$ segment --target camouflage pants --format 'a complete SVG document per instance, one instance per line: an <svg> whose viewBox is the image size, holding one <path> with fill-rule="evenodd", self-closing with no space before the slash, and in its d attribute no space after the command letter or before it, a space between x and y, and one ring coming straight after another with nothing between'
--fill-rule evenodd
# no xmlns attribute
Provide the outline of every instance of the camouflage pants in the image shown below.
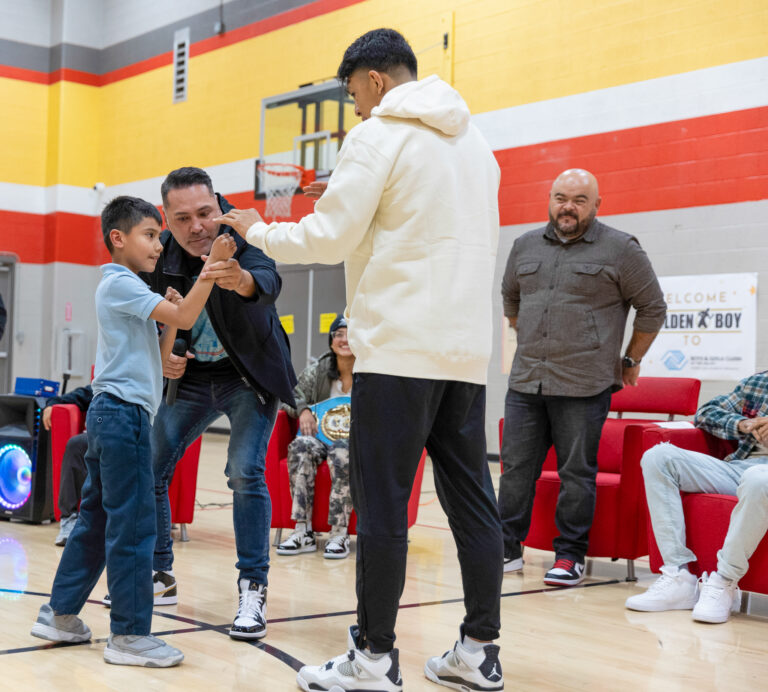
<svg viewBox="0 0 768 692"><path fill-rule="evenodd" d="M288 467L292 500L292 509L291 518L295 521L307 521L311 519L313 509L316 471L318 465L327 458L332 483L329 504L328 524L333 528L347 526L352 506L349 481L349 454L348 441L340 440L329 446L314 437L298 436L288 447Z"/></svg>

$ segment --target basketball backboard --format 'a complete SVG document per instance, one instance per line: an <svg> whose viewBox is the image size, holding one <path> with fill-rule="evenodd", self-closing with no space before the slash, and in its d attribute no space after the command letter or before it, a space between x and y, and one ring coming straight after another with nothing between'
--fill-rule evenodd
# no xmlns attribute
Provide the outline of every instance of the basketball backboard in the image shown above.
<svg viewBox="0 0 768 692"><path fill-rule="evenodd" d="M337 80L333 79L321 83L305 85L295 90L262 99L258 165L262 163L280 163L297 165L307 170L304 180L327 179L334 167L337 155L347 131L357 122L353 103ZM256 198L263 197L263 182L257 168L255 187Z"/></svg>

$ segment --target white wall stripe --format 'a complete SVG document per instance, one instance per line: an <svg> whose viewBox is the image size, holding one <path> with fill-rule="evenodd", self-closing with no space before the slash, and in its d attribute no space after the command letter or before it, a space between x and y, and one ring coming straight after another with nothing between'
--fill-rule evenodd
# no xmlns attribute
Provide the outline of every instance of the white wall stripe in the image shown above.
<svg viewBox="0 0 768 692"><path fill-rule="evenodd" d="M768 105L768 57L754 59L585 93L478 114L473 119L494 150L498 150L631 128L764 106Z"/></svg>

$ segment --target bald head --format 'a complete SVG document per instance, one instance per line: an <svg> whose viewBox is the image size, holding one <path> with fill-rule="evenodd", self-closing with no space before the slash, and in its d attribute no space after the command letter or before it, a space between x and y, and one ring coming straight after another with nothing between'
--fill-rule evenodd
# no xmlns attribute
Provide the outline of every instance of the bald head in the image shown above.
<svg viewBox="0 0 768 692"><path fill-rule="evenodd" d="M585 233L597 213L601 200L599 196L597 179L589 172L582 169L568 169L560 174L553 183L550 193L549 214L550 220L559 236L564 239L574 240Z"/></svg>

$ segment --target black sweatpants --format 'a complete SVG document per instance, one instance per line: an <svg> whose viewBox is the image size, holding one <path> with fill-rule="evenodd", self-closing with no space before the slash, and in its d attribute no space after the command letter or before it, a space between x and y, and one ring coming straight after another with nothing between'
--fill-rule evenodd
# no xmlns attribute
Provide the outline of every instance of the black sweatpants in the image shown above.
<svg viewBox="0 0 768 692"><path fill-rule="evenodd" d="M58 504L61 516L65 517L77 512L81 497L83 485L87 475L87 469L85 461L85 455L88 447L87 434L81 433L70 438L67 442L62 460Z"/></svg>
<svg viewBox="0 0 768 692"><path fill-rule="evenodd" d="M479 640L495 640L500 634L500 592L503 573L503 546L499 514L487 462L485 432L485 386L458 381L432 380L357 372L354 377L350 442L350 480L353 505L357 514L357 546L358 648L368 646L373 653L390 651L394 644L397 611L405 580L407 549L407 505L422 451L425 446L433 462L437 495L448 519L457 546L463 584L466 615L462 627L464 634Z"/></svg>

